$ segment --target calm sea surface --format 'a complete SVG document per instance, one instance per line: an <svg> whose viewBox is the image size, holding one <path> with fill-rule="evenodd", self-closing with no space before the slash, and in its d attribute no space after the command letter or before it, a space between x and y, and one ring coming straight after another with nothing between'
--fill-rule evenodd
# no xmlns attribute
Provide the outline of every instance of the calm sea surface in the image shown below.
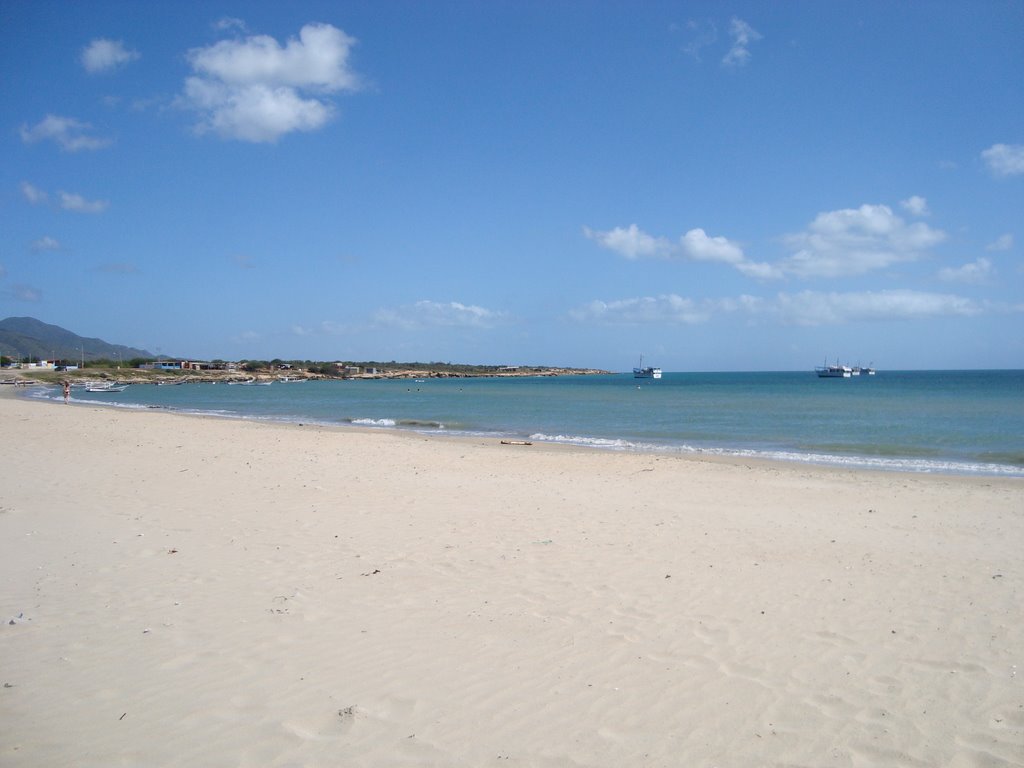
<svg viewBox="0 0 1024 768"><path fill-rule="evenodd" d="M503 379L430 379L423 381L315 381L257 386L190 384L175 386L132 385L121 394L96 394L74 389L74 402L100 402L123 407L151 407L229 417L390 428L569 443L618 450L698 453L751 456L857 467L909 471L1024 476L1024 371L880 371L877 375L840 379L818 379L812 372L768 373L666 373L661 380L634 380L631 374ZM60 392L48 389L35 395L60 400Z"/></svg>

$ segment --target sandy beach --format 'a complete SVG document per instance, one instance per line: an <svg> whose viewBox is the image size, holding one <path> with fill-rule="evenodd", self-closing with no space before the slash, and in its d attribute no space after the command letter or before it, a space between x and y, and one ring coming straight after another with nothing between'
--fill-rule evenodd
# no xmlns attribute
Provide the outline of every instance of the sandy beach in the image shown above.
<svg viewBox="0 0 1024 768"><path fill-rule="evenodd" d="M1024 754L1024 480L844 471L803 465L711 460L228 420L25 401L4 388L0 471L0 765L21 766L1023 766Z"/></svg>

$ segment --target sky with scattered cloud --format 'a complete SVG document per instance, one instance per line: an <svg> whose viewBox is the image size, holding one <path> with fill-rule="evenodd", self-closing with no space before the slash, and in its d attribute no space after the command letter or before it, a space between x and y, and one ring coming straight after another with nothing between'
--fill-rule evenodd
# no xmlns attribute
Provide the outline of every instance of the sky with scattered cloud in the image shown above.
<svg viewBox="0 0 1024 768"><path fill-rule="evenodd" d="M7 130L0 133L0 316L32 316L78 333L174 356L229 359L389 360L562 365L628 370L640 356L668 370L798 370L832 359L891 368L1024 368L1024 45L1024 0L996 3L587 3L337 2L160 4L40 0L0 5L0 91Z"/></svg>

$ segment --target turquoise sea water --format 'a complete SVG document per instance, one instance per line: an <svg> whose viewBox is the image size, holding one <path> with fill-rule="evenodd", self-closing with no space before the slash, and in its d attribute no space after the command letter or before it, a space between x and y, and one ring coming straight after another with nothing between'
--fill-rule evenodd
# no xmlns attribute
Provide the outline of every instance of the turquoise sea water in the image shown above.
<svg viewBox="0 0 1024 768"><path fill-rule="evenodd" d="M1024 476L1024 371L880 371L876 376L821 380L811 372L732 373L666 373L661 380L636 380L630 375L547 377L502 379L455 379L348 381L316 381L266 386L233 386L222 383L172 386L133 385L121 394L97 394L74 390L75 402L99 402L126 407L153 407L231 417L390 428L569 443L621 450L726 454L891 470ZM60 393L48 389L42 396L60 400Z"/></svg>

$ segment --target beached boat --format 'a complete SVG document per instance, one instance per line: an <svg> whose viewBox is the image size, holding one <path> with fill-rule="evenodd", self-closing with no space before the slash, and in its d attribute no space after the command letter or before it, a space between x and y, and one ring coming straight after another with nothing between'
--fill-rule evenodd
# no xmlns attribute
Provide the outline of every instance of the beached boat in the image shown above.
<svg viewBox="0 0 1024 768"><path fill-rule="evenodd" d="M88 392L99 393L116 393L125 391L128 385L124 384L100 384L98 385L91 385L86 388Z"/></svg>
<svg viewBox="0 0 1024 768"><path fill-rule="evenodd" d="M643 357L641 354L640 359L640 363L638 367L633 368L633 374L635 379L660 379L662 376L662 370L658 367L643 367Z"/></svg>

